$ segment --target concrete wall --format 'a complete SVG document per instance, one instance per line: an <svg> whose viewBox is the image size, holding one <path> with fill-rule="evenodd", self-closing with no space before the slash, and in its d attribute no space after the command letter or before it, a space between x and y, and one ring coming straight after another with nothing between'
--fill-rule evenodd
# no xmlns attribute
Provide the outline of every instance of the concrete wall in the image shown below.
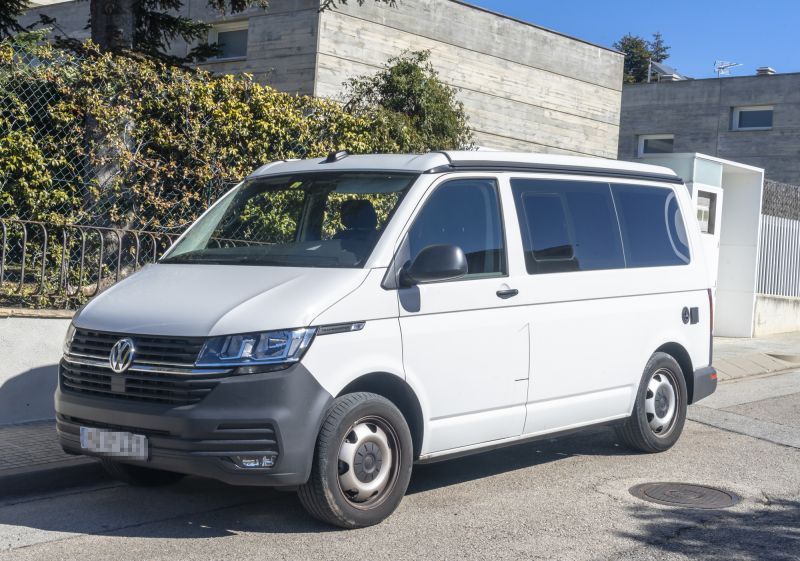
<svg viewBox="0 0 800 561"><path fill-rule="evenodd" d="M269 11L254 7L237 14L222 14L208 6L208 0L185 0L180 15L210 23L248 21L248 54L246 58L218 62L209 61L199 66L213 72L238 74L246 72L252 74L259 83L267 83L282 91L309 95L313 92L315 66L319 0L271 0ZM53 27L52 36L66 36L82 40L90 38L90 32L85 28L89 20L89 1L77 0L70 2L31 9L21 20L24 26L39 21L40 12L56 19L57 27ZM177 56L186 56L192 46L179 39L171 45L170 53Z"/></svg>
<svg viewBox="0 0 800 561"><path fill-rule="evenodd" d="M779 333L800 331L800 298L783 297L764 295L757 295L755 310L754 336L759 337Z"/></svg>
<svg viewBox="0 0 800 561"><path fill-rule="evenodd" d="M675 134L674 152L699 152L764 168L768 179L791 184L800 184L800 74L778 74L770 76L756 76L626 85L623 89L619 152L620 159L630 159L636 156L638 136L644 134ZM732 108L747 105L774 105L774 123L771 131L731 131Z"/></svg>
<svg viewBox="0 0 800 561"><path fill-rule="evenodd" d="M409 49L430 49L432 61L444 81L460 90L459 97L464 103L479 144L497 148L553 153L587 154L614 158L616 154L621 93L622 56L617 53L522 22L450 0L404 0L395 8L369 2L360 7L356 2L321 14L317 76L315 94L328 97L339 96L344 81L351 76L375 72L389 58Z"/></svg>
<svg viewBox="0 0 800 561"><path fill-rule="evenodd" d="M62 317L10 317L0 311L0 425L37 420L54 418L53 396L57 383L57 365L62 353L62 344L70 319Z"/></svg>
<svg viewBox="0 0 800 561"><path fill-rule="evenodd" d="M395 8L369 1L360 7L356 1L319 14L320 0L272 0L267 12L255 7L236 15L222 15L208 8L207 0L186 0L182 15L212 23L248 20L248 56L244 59L204 63L199 66L220 73L252 73L258 81L284 91L340 99L344 82L354 76L374 73L390 58L406 50L431 49L433 62L445 82L458 88L479 145L503 149L616 157L618 147L623 56L619 53L453 0L401 0ZM56 16L60 27L73 33L84 27L88 17L88 2L72 2L34 10ZM185 55L191 47L176 40L172 54Z"/></svg>
<svg viewBox="0 0 800 561"><path fill-rule="evenodd" d="M313 94L316 63L319 0L271 0L268 12L258 8L251 8L245 12L229 16L223 16L208 7L208 0L187 0L184 9L187 17L212 23L216 23L248 19L248 53L246 59L227 62L217 62L209 61L198 66L212 72L236 74L246 72L252 74L258 82L268 84L281 91L309 95Z"/></svg>
<svg viewBox="0 0 800 561"><path fill-rule="evenodd" d="M40 13L56 19L56 26L50 25L52 29L52 36L56 36L82 40L90 38L92 32L87 28L90 17L90 5L88 1L74 1L31 9L18 20L20 24L27 27L40 21Z"/></svg>

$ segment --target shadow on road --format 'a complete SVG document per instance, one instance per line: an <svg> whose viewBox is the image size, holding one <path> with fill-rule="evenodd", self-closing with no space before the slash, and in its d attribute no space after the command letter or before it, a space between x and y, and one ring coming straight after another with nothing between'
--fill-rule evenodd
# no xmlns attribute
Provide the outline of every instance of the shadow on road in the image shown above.
<svg viewBox="0 0 800 561"><path fill-rule="evenodd" d="M629 507L629 513L639 524L637 533L622 532L618 534L664 553L683 555L694 560L711 561L751 560L796 561L800 558L800 501L775 500L770 502L767 508L755 512L751 511L719 510L709 511L679 508L651 509L643 510L639 507Z"/></svg>
<svg viewBox="0 0 800 561"><path fill-rule="evenodd" d="M609 456L631 454L630 450L618 444L613 429L601 427L586 430L567 437L556 439L549 439L523 444L465 457L429 464L415 466L411 482L407 494L417 493L539 465L576 455Z"/></svg>
<svg viewBox="0 0 800 561"><path fill-rule="evenodd" d="M266 533L316 533L336 530L313 519L304 511L294 493L284 493L260 487L236 487L201 478L189 477L177 484L161 488L135 488L126 486L74 489L56 497L29 498L0 506L0 524L46 531L133 537L172 538L216 538L243 532ZM543 464L576 455L616 455L630 453L617 444L613 429L598 428L568 437L541 441L435 464L415 466L408 494L418 493Z"/></svg>

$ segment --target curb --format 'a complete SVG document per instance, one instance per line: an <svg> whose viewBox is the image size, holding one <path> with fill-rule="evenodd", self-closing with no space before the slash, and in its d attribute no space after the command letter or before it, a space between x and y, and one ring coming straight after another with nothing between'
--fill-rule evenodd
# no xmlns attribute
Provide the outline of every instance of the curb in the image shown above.
<svg viewBox="0 0 800 561"><path fill-rule="evenodd" d="M70 319L75 315L75 310L41 309L13 308L4 308L0 307L0 318L32 318L55 319Z"/></svg>
<svg viewBox="0 0 800 561"><path fill-rule="evenodd" d="M5 499L57 490L62 490L73 487L107 481L111 481L99 461L85 456L67 460L4 471L0 472L0 499Z"/></svg>
<svg viewBox="0 0 800 561"><path fill-rule="evenodd" d="M728 358L722 358L713 361L713 365L717 370L720 381L726 381L747 378L786 371L800 367L800 361L790 360L799 358L792 355L783 355L768 353L749 353L740 355L734 359Z"/></svg>

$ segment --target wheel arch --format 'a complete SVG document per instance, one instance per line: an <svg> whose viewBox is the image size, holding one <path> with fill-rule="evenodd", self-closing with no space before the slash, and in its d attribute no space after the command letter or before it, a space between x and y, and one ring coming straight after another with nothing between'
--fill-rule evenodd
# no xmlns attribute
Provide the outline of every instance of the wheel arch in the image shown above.
<svg viewBox="0 0 800 561"><path fill-rule="evenodd" d="M693 401L694 381L694 369L690 355L684 346L679 343L673 342L669 342L660 346L655 352L662 352L671 356L676 360L681 368L686 385L687 391L687 401L690 405Z"/></svg>
<svg viewBox="0 0 800 561"><path fill-rule="evenodd" d="M424 435L424 418L419 400L412 388L401 378L395 375L383 372L375 372L363 375L347 384L336 397L355 392L362 391L374 393L386 398L396 405L406 419L411 433L414 451L414 460L418 459L421 453Z"/></svg>

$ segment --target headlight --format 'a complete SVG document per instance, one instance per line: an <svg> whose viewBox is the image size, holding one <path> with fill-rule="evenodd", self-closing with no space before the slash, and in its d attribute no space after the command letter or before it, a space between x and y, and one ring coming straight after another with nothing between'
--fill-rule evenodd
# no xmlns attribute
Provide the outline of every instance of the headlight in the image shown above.
<svg viewBox="0 0 800 561"><path fill-rule="evenodd" d="M209 339L203 347L196 363L199 366L244 366L260 364L290 363L299 361L313 339L316 328L304 328L292 330L283 330L216 337Z"/></svg>
<svg viewBox="0 0 800 561"><path fill-rule="evenodd" d="M63 342L63 353L68 355L76 330L74 326L71 322L70 324Z"/></svg>

